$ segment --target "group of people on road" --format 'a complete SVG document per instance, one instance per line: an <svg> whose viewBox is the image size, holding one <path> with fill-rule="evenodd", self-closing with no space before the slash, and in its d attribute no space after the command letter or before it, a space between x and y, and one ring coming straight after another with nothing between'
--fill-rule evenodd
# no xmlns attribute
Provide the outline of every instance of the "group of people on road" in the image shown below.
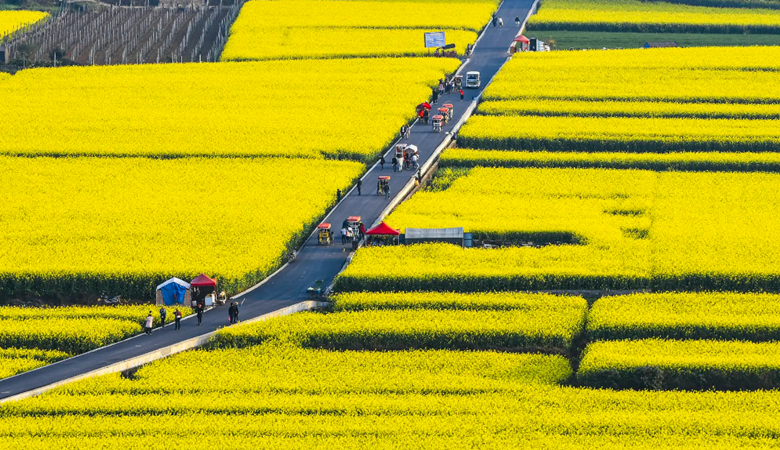
<svg viewBox="0 0 780 450"><path fill-rule="evenodd" d="M151 311L150 310L145 321L145 334L151 335L153 330L154 319ZM174 311L174 330L181 330L181 321L184 315L177 307ZM205 306L202 302L197 304L194 308L197 317L198 325L202 325L202 319L205 308ZM160 321L160 329L164 328L166 323L168 311L164 306L159 309Z"/></svg>

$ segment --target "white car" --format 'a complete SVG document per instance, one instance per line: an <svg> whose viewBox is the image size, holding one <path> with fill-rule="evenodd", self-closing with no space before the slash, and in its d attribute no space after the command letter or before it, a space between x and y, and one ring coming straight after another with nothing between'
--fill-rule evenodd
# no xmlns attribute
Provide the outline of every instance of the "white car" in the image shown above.
<svg viewBox="0 0 780 450"><path fill-rule="evenodd" d="M466 88L480 88L481 84L480 76L480 72L476 71L469 71L466 75Z"/></svg>

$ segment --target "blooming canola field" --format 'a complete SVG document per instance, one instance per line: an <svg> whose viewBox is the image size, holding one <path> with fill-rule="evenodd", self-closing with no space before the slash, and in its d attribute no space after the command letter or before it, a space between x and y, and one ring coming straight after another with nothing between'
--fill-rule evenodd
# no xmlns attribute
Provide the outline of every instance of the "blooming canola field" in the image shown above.
<svg viewBox="0 0 780 450"><path fill-rule="evenodd" d="M780 186L779 175L762 173L705 173L626 170L529 168L525 169L475 168L441 191L419 192L390 215L386 222L396 228L462 227L476 238L520 243L529 241L541 246L494 249L463 249L445 244L373 248L361 250L336 283L342 290L450 290L477 291L493 289L628 289L639 288L695 290L701 289L780 290L780 273L775 269L780 250L777 244L780 231L772 218L779 213L775 194ZM389 280L373 270L377 264L408 267L407 276Z"/></svg>
<svg viewBox="0 0 780 450"><path fill-rule="evenodd" d="M701 6L678 4L674 1L606 0L546 0L537 13L529 20L528 29L532 31L557 30L580 31L679 33L757 33L776 34L780 33L780 11L773 9L760 9L761 4L755 3L760 8L735 8L718 5Z"/></svg>
<svg viewBox="0 0 780 450"><path fill-rule="evenodd" d="M276 1L254 0L246 3L230 30L230 36L221 57L222 61L313 58L400 56L425 56L431 52L424 45L424 32L444 31L448 43L456 44L455 50L462 55L467 45L475 41L479 30L487 23L496 6L495 0L480 0L474 1L452 0L432 2L421 0L383 1L343 0L290 0Z"/></svg>
<svg viewBox="0 0 780 450"><path fill-rule="evenodd" d="M0 83L0 94L3 98L0 114L17 119L8 123L0 140L0 153L14 155L76 155L177 157L188 156L275 156L317 158L325 156L364 160L373 157L390 142L396 130L414 114L414 106L429 95L431 85L459 65L454 59L392 58L393 59L292 61L80 67L26 70ZM368 91L382 107L368 114L357 106L363 103ZM64 115L57 105L70 105ZM388 80L393 80L393 89L386 89Z"/></svg>
<svg viewBox="0 0 780 450"><path fill-rule="evenodd" d="M0 38L20 28L37 22L49 16L48 13L37 11L15 11L5 10L0 12Z"/></svg>

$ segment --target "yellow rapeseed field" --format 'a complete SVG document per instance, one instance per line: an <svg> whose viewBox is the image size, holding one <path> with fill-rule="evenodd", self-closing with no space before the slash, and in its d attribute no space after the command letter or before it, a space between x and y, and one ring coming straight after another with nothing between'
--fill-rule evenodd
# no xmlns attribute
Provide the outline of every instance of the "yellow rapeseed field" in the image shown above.
<svg viewBox="0 0 780 450"><path fill-rule="evenodd" d="M557 449L699 449L775 448L780 426L778 391L738 392L645 392L586 389L555 386L569 377L571 370L563 357L485 352L424 351L400 352L336 352L267 346L242 349L187 352L143 367L130 379L116 374L75 383L36 398L0 405L0 448L170 448L172 442L197 450L218 447L229 440L231 448L246 449L330 448L365 449L428 448L469 448L502 449L519 447Z"/></svg>
<svg viewBox="0 0 780 450"><path fill-rule="evenodd" d="M365 168L358 162L273 158L249 159L197 158L162 160L135 158L34 158L0 157L0 171L15 175L5 180L0 208L0 247L5 250L0 258L0 277L5 295L23 295L27 292L58 292L64 282L73 287L74 293L114 292L144 298L153 297L155 284L171 276L190 279L202 272L217 277L223 288L230 292L254 284L278 266L288 242L297 240L335 201L336 188L345 189Z"/></svg>
<svg viewBox="0 0 780 450"><path fill-rule="evenodd" d="M51 363L69 357L69 354L61 351L52 350L48 350L9 348L4 348L0 347L0 379L15 375L19 373L31 370Z"/></svg>
<svg viewBox="0 0 780 450"><path fill-rule="evenodd" d="M761 173L707 173L588 169L500 169L476 168L441 192L419 192L389 216L387 223L396 228L463 227L478 238L539 244L561 242L565 244L497 249L462 249L447 244L363 249L358 254L336 283L340 290L447 290L484 291L497 289L614 288L780 290L780 274L775 263L780 255L780 229L773 218L780 213L776 192L780 192L780 175ZM404 277L389 277L376 271L375 267L406 267Z"/></svg>
<svg viewBox="0 0 780 450"><path fill-rule="evenodd" d="M529 30L609 31L628 32L658 32L741 33L745 32L762 33L777 33L780 29L780 11L769 9L706 7L685 5L663 2L645 2L638 0L546 0L536 15L532 16L529 22Z"/></svg>
<svg viewBox="0 0 780 450"><path fill-rule="evenodd" d="M1 38L21 27L35 23L49 16L48 13L37 11L0 11L0 38Z"/></svg>
<svg viewBox="0 0 780 450"><path fill-rule="evenodd" d="M663 49L658 51L630 50L599 52L557 52L550 54L519 54L505 67L486 91L480 110L484 115L471 118L461 132L458 139L459 146L487 149L607 152L773 152L780 148L779 120L780 88L780 51L774 47L739 48ZM533 89L525 88L523 83L529 78L534 79Z"/></svg>
<svg viewBox="0 0 780 450"><path fill-rule="evenodd" d="M456 70L459 61L451 59L417 58L376 59L139 65L24 70L0 83L0 115L15 118L6 122L0 145L0 153L34 155L117 155L183 156L190 155L270 156L319 157L323 155L370 159L392 140L398 128L414 115L414 106L430 95L430 86L447 72ZM364 107L369 93L374 103L383 105L369 113Z"/></svg>
<svg viewBox="0 0 780 450"><path fill-rule="evenodd" d="M780 354L780 343L774 342L758 343L735 341L654 339L638 340L602 341L589 344L585 350L577 374L578 381L586 385L598 387L646 389L693 389L697 390L716 389L730 390L773 389L780 387L780 364L777 359Z"/></svg>
<svg viewBox="0 0 780 450"><path fill-rule="evenodd" d="M222 61L304 58L318 57L395 56L425 55L430 51L424 47L423 32L446 31L447 43L454 43L459 54L463 54L466 44L476 41L477 33L488 21L497 3L493 0L431 2L419 0L389 1L345 1L299 0L271 1L257 0L246 3L230 31L230 37L221 56Z"/></svg>

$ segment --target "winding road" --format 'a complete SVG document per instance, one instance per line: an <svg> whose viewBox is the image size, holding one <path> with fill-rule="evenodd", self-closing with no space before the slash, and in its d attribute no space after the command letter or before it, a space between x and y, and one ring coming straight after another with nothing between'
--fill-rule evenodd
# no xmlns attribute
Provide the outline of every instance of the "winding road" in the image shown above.
<svg viewBox="0 0 780 450"><path fill-rule="evenodd" d="M205 313L202 325L189 318L182 321L182 330L174 330L172 326L154 332L151 336L141 335L53 364L0 381L0 401L99 369L127 359L135 358L215 331L228 324L227 306L219 306ZM458 71L462 74L474 70L481 72L482 88L465 90L466 100L461 102L457 92L440 98L439 104L450 103L454 104L454 116L441 133L434 133L431 127L422 123L412 126L410 138L402 142L418 146L421 166L432 159L436 150L455 132L455 128L466 119L471 104L507 60L509 47L519 30L514 23L514 17L527 18L535 0L505 0L496 14L504 20L503 27L488 26L478 40L471 57ZM341 245L336 230L336 245L319 247L316 236L312 236L306 241L295 262L289 264L259 285L234 298L242 304L240 315L242 321L253 318L308 300L306 290L318 280L324 280L326 286L330 284L345 264L350 250ZM361 196L354 187L331 212L328 219L336 229L349 215L360 215L367 227L376 221L394 199L389 200L375 194L377 177L381 175L391 175L391 192L401 198L400 190L410 182L415 171L392 172L391 163L392 153L391 149L386 156L387 162L383 170L377 165L365 174Z"/></svg>

